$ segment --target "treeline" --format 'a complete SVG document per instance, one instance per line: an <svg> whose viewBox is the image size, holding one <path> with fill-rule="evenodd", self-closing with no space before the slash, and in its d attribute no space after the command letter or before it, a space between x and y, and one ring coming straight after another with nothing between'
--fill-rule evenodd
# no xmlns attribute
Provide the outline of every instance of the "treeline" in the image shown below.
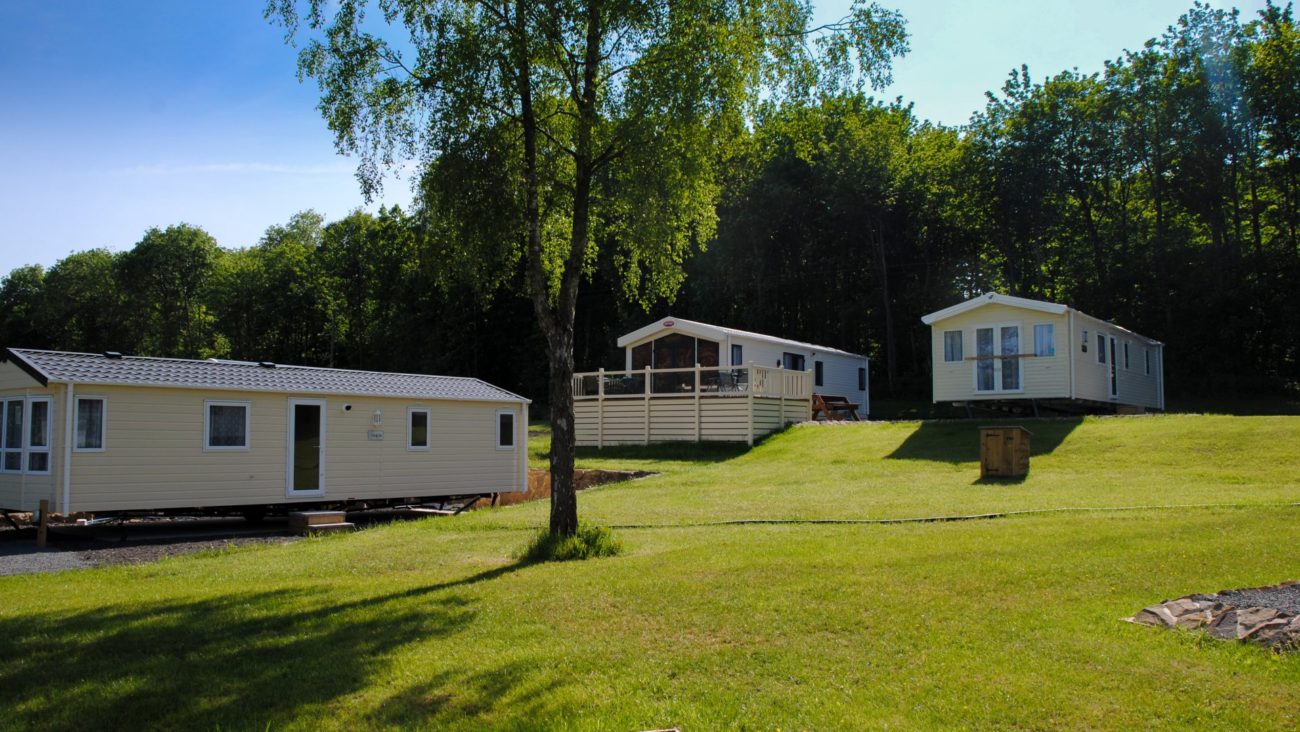
<svg viewBox="0 0 1300 732"><path fill-rule="evenodd" d="M270 227L256 246L225 250L204 230L185 224L150 230L131 249L115 253L101 248L72 254L48 269L28 265L12 271L0 287L0 343L17 346L197 358L216 357L408 372L471 374L514 388L530 389L540 347L532 333L532 311L525 301L505 294L477 292L450 279L437 250L416 218L394 207L374 215L359 211L327 225L314 211L297 214L285 224Z"/></svg>
<svg viewBox="0 0 1300 732"><path fill-rule="evenodd" d="M1037 81L1023 68L961 129L918 121L908 106L852 97L767 109L727 163L715 239L687 263L685 286L676 301L631 306L614 263L593 261L578 308L575 362L579 369L621 365L614 338L667 313L842 347L871 356L873 394L928 397L929 335L919 316L988 289L1064 302L1167 342L1169 392L1278 394L1295 388L1300 375L1300 44L1291 8L1270 6L1246 23L1234 12L1196 5L1163 35L1092 74L1068 72ZM183 225L151 230L131 250L77 252L48 269L19 267L0 286L0 344L243 359L475 375L535 397L545 394L545 361L520 271L485 277L449 247L418 207L416 211L357 212L329 224L311 212L299 214L248 249L222 249L204 231Z"/></svg>
<svg viewBox="0 0 1300 732"><path fill-rule="evenodd" d="M1069 71L1036 82L1023 68L960 130L919 123L907 108L836 99L815 108L778 109L759 127L724 202L718 243L695 261L687 285L690 312L871 354L875 392L928 393L929 338L918 317L986 289L1063 302L1167 342L1169 391L1176 394L1276 393L1295 388L1300 374L1300 43L1291 6L1269 6L1247 23L1237 13L1197 4L1163 35L1090 75Z"/></svg>

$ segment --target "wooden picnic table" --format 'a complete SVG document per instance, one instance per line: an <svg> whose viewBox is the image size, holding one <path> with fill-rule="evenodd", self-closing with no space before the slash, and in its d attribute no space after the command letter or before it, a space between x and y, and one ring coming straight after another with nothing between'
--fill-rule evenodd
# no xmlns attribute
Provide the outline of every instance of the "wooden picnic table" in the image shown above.
<svg viewBox="0 0 1300 732"><path fill-rule="evenodd" d="M853 421L860 421L858 414L858 405L852 402L845 396L817 394L812 394L812 405L811 416L813 420L817 419L819 414L824 416L828 420L835 419L837 414L843 413L847 414L847 418Z"/></svg>

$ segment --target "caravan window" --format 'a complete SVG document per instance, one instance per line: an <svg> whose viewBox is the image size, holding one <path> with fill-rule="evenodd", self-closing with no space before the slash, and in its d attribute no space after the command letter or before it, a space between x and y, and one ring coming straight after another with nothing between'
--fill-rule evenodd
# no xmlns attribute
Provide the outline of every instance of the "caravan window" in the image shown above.
<svg viewBox="0 0 1300 732"><path fill-rule="evenodd" d="M213 451L230 450L247 450L249 446L249 403L237 401L206 401L205 406L205 437L204 444L205 450Z"/></svg>
<svg viewBox="0 0 1300 732"><path fill-rule="evenodd" d="M408 413L408 449L415 450L429 450L429 422L430 410L425 408L409 408Z"/></svg>
<svg viewBox="0 0 1300 732"><path fill-rule="evenodd" d="M866 368L859 367L858 370L858 391L866 391L867 387L867 377Z"/></svg>
<svg viewBox="0 0 1300 732"><path fill-rule="evenodd" d="M731 359L730 364L733 366L737 366L743 364L743 346L740 344L733 344L731 347Z"/></svg>
<svg viewBox="0 0 1300 732"><path fill-rule="evenodd" d="M0 403L3 407L3 435L0 439L0 451L4 457L0 461L0 469L6 472L50 473L51 419L52 401L49 397L11 398Z"/></svg>
<svg viewBox="0 0 1300 732"><path fill-rule="evenodd" d="M802 371L806 371L805 359L804 355L785 352L782 358L782 366L786 369L791 370Z"/></svg>
<svg viewBox="0 0 1300 732"><path fill-rule="evenodd" d="M963 360L962 330L944 331L944 358L945 362L959 362Z"/></svg>
<svg viewBox="0 0 1300 732"><path fill-rule="evenodd" d="M1099 332L1096 337L1097 343L1097 362L1100 364L1106 364L1105 336Z"/></svg>
<svg viewBox="0 0 1300 732"><path fill-rule="evenodd" d="M513 411L507 411L503 410L497 412L497 449L507 450L514 448L515 442L515 415Z"/></svg>
<svg viewBox="0 0 1300 732"><path fill-rule="evenodd" d="M1150 376L1151 372L1151 353L1149 349L1144 349L1145 361L1145 374Z"/></svg>
<svg viewBox="0 0 1300 732"><path fill-rule="evenodd" d="M7 472L22 472L22 453L24 413L24 399L10 399L5 402L3 446L3 470Z"/></svg>
<svg viewBox="0 0 1300 732"><path fill-rule="evenodd" d="M1035 357L1050 357L1055 355L1054 342L1054 324L1038 324L1034 326L1035 346Z"/></svg>
<svg viewBox="0 0 1300 732"><path fill-rule="evenodd" d="M105 399L101 397L76 397L76 417L74 451L102 451L104 447L105 419Z"/></svg>
<svg viewBox="0 0 1300 732"><path fill-rule="evenodd" d="M26 471L34 473L46 473L50 471L50 442L51 422L50 418L51 402L48 398L30 400L30 406L28 424L28 445L26 463Z"/></svg>
<svg viewBox="0 0 1300 732"><path fill-rule="evenodd" d="M822 361L814 361L814 377L815 385L819 387L824 386L824 367Z"/></svg>

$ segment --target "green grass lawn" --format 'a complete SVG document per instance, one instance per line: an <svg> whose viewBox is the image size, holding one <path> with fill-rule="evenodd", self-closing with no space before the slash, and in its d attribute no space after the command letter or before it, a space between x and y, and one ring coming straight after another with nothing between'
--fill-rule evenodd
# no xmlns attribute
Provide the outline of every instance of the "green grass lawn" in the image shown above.
<svg viewBox="0 0 1300 732"><path fill-rule="evenodd" d="M579 497L583 517L619 528L627 552L619 557L566 564L520 565L511 556L546 518L545 504L525 504L293 543L172 559L149 565L0 579L0 725L25 728L259 728L604 729L1077 728L1296 728L1300 723L1300 658L1184 632L1163 632L1118 621L1148 603L1179 595L1300 578L1300 418L1171 416L1026 423L1036 436L1032 475L1020 484L979 484L971 423L897 423L792 429L747 452L719 448L583 451L579 464L657 470L656 477L592 489ZM1039 509L1129 507L1163 508L1035 513L994 520L886 525L809 523L700 525L736 519L877 519Z"/></svg>

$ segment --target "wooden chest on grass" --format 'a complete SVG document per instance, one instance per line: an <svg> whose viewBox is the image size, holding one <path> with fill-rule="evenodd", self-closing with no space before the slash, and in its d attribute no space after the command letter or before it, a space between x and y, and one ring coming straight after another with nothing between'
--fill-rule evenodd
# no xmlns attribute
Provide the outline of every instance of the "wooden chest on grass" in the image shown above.
<svg viewBox="0 0 1300 732"><path fill-rule="evenodd" d="M1029 470L1029 464L1031 444L1031 433L1025 428L1017 426L983 427L979 428L980 438L980 478L1017 478L1026 476Z"/></svg>

